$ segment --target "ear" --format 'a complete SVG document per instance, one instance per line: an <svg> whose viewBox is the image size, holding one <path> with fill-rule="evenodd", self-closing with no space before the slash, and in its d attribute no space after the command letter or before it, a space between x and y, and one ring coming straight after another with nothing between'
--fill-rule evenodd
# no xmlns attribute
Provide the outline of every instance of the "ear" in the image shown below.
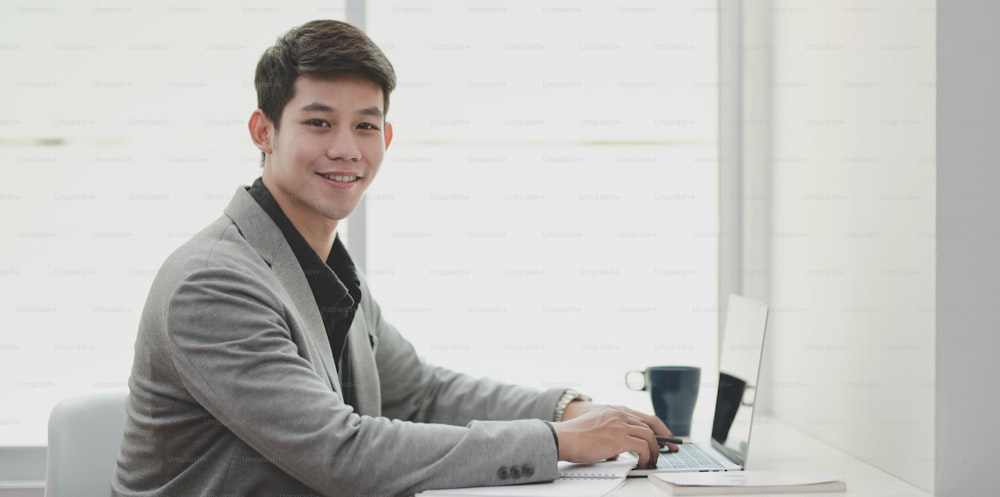
<svg viewBox="0 0 1000 497"><path fill-rule="evenodd" d="M273 128L273 124L269 118L265 115L261 109L256 109L251 115L248 124L251 139L256 147L262 152L266 154L272 153Z"/></svg>
<svg viewBox="0 0 1000 497"><path fill-rule="evenodd" d="M388 149L393 137L393 128L391 123L386 122L384 126L384 134L385 148Z"/></svg>

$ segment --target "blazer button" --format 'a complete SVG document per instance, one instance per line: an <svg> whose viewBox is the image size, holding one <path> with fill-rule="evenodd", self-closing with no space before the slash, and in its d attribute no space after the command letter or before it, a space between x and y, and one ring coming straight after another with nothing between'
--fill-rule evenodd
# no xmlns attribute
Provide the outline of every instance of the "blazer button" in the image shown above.
<svg viewBox="0 0 1000 497"><path fill-rule="evenodd" d="M520 468L516 466L512 466L511 468L510 466L510 474L511 478L515 479L519 479L521 476L521 472Z"/></svg>
<svg viewBox="0 0 1000 497"><path fill-rule="evenodd" d="M522 476L527 477L525 478L530 477L534 474L534 470L532 465L528 464L526 464L521 467L521 472Z"/></svg>
<svg viewBox="0 0 1000 497"><path fill-rule="evenodd" d="M498 469L497 474L497 475L501 480L505 480L509 478L510 477L510 473L508 468L504 466L503 466Z"/></svg>

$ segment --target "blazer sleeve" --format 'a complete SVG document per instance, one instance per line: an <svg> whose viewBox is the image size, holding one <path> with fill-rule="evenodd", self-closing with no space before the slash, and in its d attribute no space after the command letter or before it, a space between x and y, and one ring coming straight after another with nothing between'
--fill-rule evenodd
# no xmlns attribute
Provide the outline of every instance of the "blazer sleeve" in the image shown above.
<svg viewBox="0 0 1000 497"><path fill-rule="evenodd" d="M548 481L557 478L557 453L550 428L539 420L499 421L472 421L471 410L455 409L456 416L471 419L463 426L407 422L403 420L359 415L332 390L301 354L292 337L292 321L297 320L294 310L286 308L266 283L248 272L230 268L197 269L180 280L166 307L167 352L186 391L220 424L270 462L323 495L406 495L426 489ZM393 406L412 405L419 417L434 417L435 412L444 412L443 403L470 397L465 391L474 385L440 370L423 366L407 355L405 342L389 326L382 326L386 345L381 351L379 366L397 357L404 362L388 369L390 381L403 381L404 369L414 367L420 388L436 400L421 403L415 393L402 394L401 384L391 388ZM505 400L524 400L527 395L511 390L495 390ZM525 418L543 410L536 406L506 412ZM473 395L478 411L490 406L485 393Z"/></svg>

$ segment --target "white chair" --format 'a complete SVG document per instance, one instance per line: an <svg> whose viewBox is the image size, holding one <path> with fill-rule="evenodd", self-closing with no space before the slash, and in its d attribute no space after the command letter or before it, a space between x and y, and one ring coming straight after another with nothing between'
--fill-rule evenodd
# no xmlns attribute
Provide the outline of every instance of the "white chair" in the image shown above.
<svg viewBox="0 0 1000 497"><path fill-rule="evenodd" d="M54 407L49 418L45 497L108 497L110 493L110 484L122 440L125 420L125 401L127 392L89 394L62 400Z"/></svg>

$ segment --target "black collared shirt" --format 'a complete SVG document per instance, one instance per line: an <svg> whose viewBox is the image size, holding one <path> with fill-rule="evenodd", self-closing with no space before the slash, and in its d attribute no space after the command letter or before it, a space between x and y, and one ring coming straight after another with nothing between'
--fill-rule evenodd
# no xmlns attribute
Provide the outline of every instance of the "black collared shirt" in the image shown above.
<svg viewBox="0 0 1000 497"><path fill-rule="evenodd" d="M361 299L360 280L353 262L338 235L325 263L305 240L284 213L259 177L248 190L250 194L279 227L303 270L319 309L341 381L342 393L345 403L354 405L350 367L346 352L348 332Z"/></svg>

